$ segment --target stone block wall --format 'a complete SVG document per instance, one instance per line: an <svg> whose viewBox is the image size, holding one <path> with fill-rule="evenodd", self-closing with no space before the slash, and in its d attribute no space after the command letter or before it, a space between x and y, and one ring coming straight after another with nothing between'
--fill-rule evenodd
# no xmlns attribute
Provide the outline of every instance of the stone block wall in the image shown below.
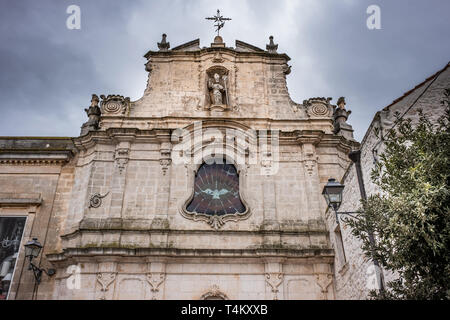
<svg viewBox="0 0 450 320"><path fill-rule="evenodd" d="M450 88L450 69L447 65L443 70L428 79L401 98L378 113L372 122L361 144L361 163L365 189L368 196L379 192L378 188L371 180L370 175L378 156L383 153L383 145L375 134L375 127L386 135L388 129L392 127L395 119L395 111L403 115L406 111L405 118L410 118L414 121L418 119L418 110L422 109L425 115L434 123L443 114L444 110L440 102L443 98L444 89ZM374 278L373 263L367 260L362 254L360 242L352 236L349 229L345 224L341 222L341 230L346 261L342 261L337 253L335 260L336 295L338 299L366 299L368 295L370 284ZM346 186L343 193L343 202L339 211L357 211L360 206L360 193L355 166L351 164L340 182ZM333 248L337 251L339 246L333 233L337 226L334 213L329 210L326 215L328 227L330 231L330 238ZM384 271L385 282L395 279L395 275Z"/></svg>

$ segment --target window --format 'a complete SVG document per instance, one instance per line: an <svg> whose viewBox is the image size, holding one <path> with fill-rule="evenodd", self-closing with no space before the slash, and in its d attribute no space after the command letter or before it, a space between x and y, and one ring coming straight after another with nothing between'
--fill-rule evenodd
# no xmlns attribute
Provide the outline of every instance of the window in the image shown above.
<svg viewBox="0 0 450 320"><path fill-rule="evenodd" d="M10 286L12 280L16 262L19 252L21 242L26 219L25 217L0 217L0 300L4 300L7 299Z"/></svg>
<svg viewBox="0 0 450 320"><path fill-rule="evenodd" d="M230 214L242 213L246 210L244 205L239 196L239 177L236 169L234 165L225 163L225 161L216 161L211 164L203 163L199 169L195 177L194 194L192 199L186 208L188 212L210 215L216 215L220 216Z"/></svg>
<svg viewBox="0 0 450 320"><path fill-rule="evenodd" d="M346 258L345 253L342 236L340 226L338 225L335 230L334 233L335 233L335 237L336 249L339 261L340 261L341 266L344 266L346 263Z"/></svg>

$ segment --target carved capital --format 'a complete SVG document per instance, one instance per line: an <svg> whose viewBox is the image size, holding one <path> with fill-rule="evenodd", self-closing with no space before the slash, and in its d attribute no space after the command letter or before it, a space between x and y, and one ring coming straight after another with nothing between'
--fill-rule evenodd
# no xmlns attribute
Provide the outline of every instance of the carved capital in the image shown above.
<svg viewBox="0 0 450 320"><path fill-rule="evenodd" d="M122 173L126 166L129 160L129 149L127 148L117 148L114 157L120 173Z"/></svg>
<svg viewBox="0 0 450 320"><path fill-rule="evenodd" d="M99 299L102 300L106 300L106 293L109 289L110 285L115 281L117 273L111 272L105 272L101 273L97 273L97 278L96 276L97 281L101 286L101 295Z"/></svg>
<svg viewBox="0 0 450 320"><path fill-rule="evenodd" d="M159 292L159 288L161 285L165 280L165 273L159 272L161 273L155 272L157 273L148 273L147 276L147 281L150 285L151 286L152 300L157 300Z"/></svg>
<svg viewBox="0 0 450 320"><path fill-rule="evenodd" d="M172 162L171 155L172 148L172 144L169 142L162 142L160 146L160 159L159 159L163 174L165 176L168 169Z"/></svg>
<svg viewBox="0 0 450 320"><path fill-rule="evenodd" d="M321 289L322 299L325 300L327 299L327 295L329 286L332 284L333 278L331 274L316 274L316 282Z"/></svg>
<svg viewBox="0 0 450 320"><path fill-rule="evenodd" d="M270 286L273 296L273 300L278 300L278 294L279 290L278 288L283 281L284 279L284 275L281 273L266 273L265 277L266 283Z"/></svg>

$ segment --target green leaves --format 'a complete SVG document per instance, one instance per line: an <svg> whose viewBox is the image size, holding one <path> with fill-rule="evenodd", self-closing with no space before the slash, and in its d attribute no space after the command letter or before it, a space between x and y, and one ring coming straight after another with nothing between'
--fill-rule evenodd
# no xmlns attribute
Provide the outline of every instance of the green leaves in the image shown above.
<svg viewBox="0 0 450 320"><path fill-rule="evenodd" d="M383 151L371 174L372 181L379 187L381 193L370 196L362 205L364 211L359 220L346 220L352 231L353 235L362 241L364 254L371 259L377 258L384 269L393 271L400 275L398 279L387 284L388 289L382 297L379 292L372 292L372 298L407 299L450 299L450 285L450 108L450 89L446 89L444 101L445 113L434 125L420 110L418 122L396 116L395 128L390 131L385 138ZM376 238L376 245L372 248L368 235L368 230L372 230Z"/></svg>

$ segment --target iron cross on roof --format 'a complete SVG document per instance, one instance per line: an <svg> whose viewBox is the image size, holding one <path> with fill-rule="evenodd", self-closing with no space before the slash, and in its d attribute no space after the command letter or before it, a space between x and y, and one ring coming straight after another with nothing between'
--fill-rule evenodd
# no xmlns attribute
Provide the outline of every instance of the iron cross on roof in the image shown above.
<svg viewBox="0 0 450 320"><path fill-rule="evenodd" d="M224 18L224 17L220 15L220 11L218 8L216 16L212 17L208 17L204 19L211 20L215 20L213 21L217 23L214 26L217 28L216 31L218 34L219 36L219 33L220 29L224 27L225 21L233 20L230 18Z"/></svg>

